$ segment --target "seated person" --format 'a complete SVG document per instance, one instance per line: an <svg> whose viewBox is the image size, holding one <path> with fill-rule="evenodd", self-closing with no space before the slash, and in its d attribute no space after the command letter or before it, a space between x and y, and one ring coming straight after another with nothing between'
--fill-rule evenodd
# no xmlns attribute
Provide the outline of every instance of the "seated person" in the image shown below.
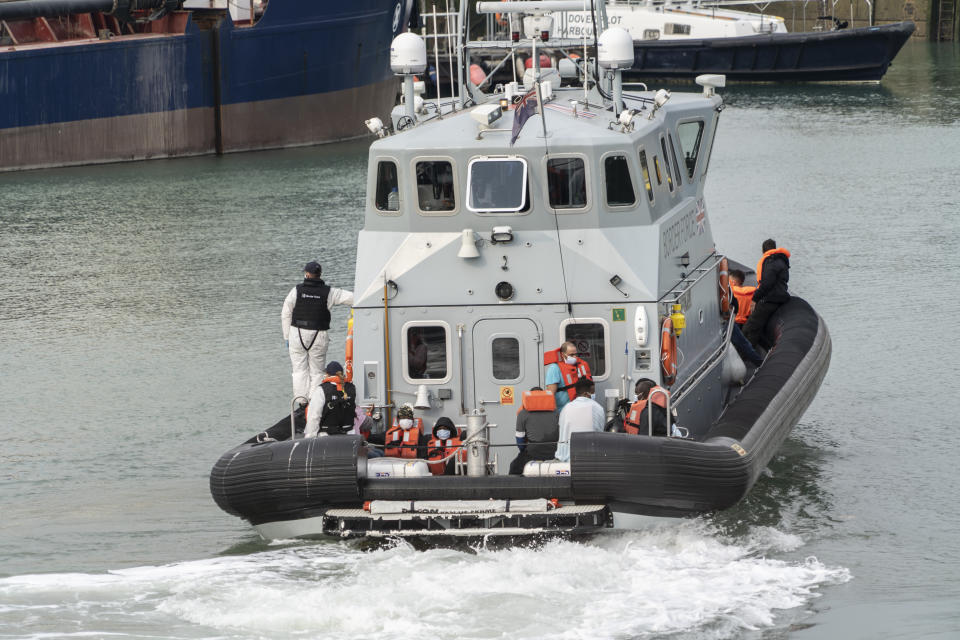
<svg viewBox="0 0 960 640"><path fill-rule="evenodd" d="M559 432L558 417L556 413L556 402L554 394L539 387L534 387L529 391L522 392L522 409L517 413L515 437L520 452L510 465L509 474L522 475L525 464L532 460L549 460L554 458Z"/></svg>
<svg viewBox="0 0 960 640"><path fill-rule="evenodd" d="M356 416L356 390L353 384L343 379L343 367L337 361L332 361L326 365L326 377L312 392L306 414L305 437L312 437L353 433Z"/></svg>
<svg viewBox="0 0 960 640"><path fill-rule="evenodd" d="M395 422L386 432L384 440L384 452L386 456L391 457L413 458L422 457L421 442L423 431L422 419L414 417L413 408L406 403L398 409Z"/></svg>
<svg viewBox="0 0 960 640"><path fill-rule="evenodd" d="M465 451L462 447L457 429L452 420L446 417L441 417L436 420L431 436L425 444L425 457L428 461L430 470L433 475L455 475L456 459L465 460ZM459 455L452 455L459 452Z"/></svg>
<svg viewBox="0 0 960 640"><path fill-rule="evenodd" d="M556 459L562 461L570 461L570 440L573 433L582 432L604 432L605 420L605 413L603 407L591 398L594 391L594 384L591 378L580 378L575 384L576 398L564 407L559 416L559 440L556 452Z"/></svg>

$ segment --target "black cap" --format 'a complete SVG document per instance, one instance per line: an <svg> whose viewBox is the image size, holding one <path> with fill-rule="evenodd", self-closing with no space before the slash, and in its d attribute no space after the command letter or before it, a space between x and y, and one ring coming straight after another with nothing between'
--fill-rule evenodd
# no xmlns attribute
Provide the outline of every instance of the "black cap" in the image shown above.
<svg viewBox="0 0 960 640"><path fill-rule="evenodd" d="M331 361L326 365L325 372L329 375L335 375L343 372L343 367L339 362L335 361Z"/></svg>
<svg viewBox="0 0 960 640"><path fill-rule="evenodd" d="M304 272L316 275L321 275L321 265L315 261L311 261L306 264L304 268Z"/></svg>

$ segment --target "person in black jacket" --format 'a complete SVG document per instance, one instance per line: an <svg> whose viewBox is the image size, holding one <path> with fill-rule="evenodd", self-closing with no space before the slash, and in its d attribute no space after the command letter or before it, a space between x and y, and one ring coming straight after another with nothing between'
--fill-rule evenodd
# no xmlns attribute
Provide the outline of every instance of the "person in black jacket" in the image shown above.
<svg viewBox="0 0 960 640"><path fill-rule="evenodd" d="M778 248L774 239L766 239L762 246L763 253L756 270L758 285L753 295L755 306L744 327L743 332L748 341L756 348L764 334L769 319L781 305L789 301L790 297L788 289L790 252L782 248Z"/></svg>

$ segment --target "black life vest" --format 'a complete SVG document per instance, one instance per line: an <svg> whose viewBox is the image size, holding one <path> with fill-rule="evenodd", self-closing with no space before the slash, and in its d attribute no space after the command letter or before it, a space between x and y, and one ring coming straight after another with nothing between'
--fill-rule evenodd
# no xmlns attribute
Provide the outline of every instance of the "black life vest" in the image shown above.
<svg viewBox="0 0 960 640"><path fill-rule="evenodd" d="M345 382L338 378L326 378L321 385L324 395L325 401L319 422L320 428L331 434L340 434L350 430L355 422L356 396L355 386L351 383Z"/></svg>
<svg viewBox="0 0 960 640"><path fill-rule="evenodd" d="M328 330L330 326L331 316L327 303L330 287L326 285L322 279L306 278L303 283L296 287L297 295L292 314L292 326L309 330Z"/></svg>

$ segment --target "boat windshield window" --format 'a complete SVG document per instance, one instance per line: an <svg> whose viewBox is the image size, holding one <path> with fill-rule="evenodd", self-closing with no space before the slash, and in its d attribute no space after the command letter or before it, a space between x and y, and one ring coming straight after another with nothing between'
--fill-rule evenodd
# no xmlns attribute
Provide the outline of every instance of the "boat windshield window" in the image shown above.
<svg viewBox="0 0 960 640"><path fill-rule="evenodd" d="M691 24L668 23L664 23L664 33L668 35L691 35Z"/></svg>
<svg viewBox="0 0 960 640"><path fill-rule="evenodd" d="M377 210L384 212L399 212L399 205L398 178L397 167L395 163L391 161L379 161L377 169L376 190L375 203Z"/></svg>
<svg viewBox="0 0 960 640"><path fill-rule="evenodd" d="M658 183L658 185L662 185L663 181L661 168L658 156L654 155L653 158L655 171Z"/></svg>
<svg viewBox="0 0 960 640"><path fill-rule="evenodd" d="M693 178L698 156L700 149L704 125L703 121L695 121L680 124L677 129L681 148L684 157L686 169L689 177Z"/></svg>
<svg viewBox="0 0 960 640"><path fill-rule="evenodd" d="M495 380L515 380L520 378L520 344L518 339L514 337L497 337L492 340L492 372Z"/></svg>
<svg viewBox="0 0 960 640"><path fill-rule="evenodd" d="M588 363L593 377L602 377L606 375L606 363L605 356L606 352L605 331L604 325L599 323L570 323L564 327L564 339L573 343L577 346L577 355Z"/></svg>
<svg viewBox="0 0 960 640"><path fill-rule="evenodd" d="M682 176L675 151L675 147L672 139L672 135L668 132L668 144L670 152L670 156L672 160L677 183L678 186L682 184Z"/></svg>
<svg viewBox="0 0 960 640"><path fill-rule="evenodd" d="M643 180L648 199L652 203L654 200L654 196L646 153L642 148L639 152L639 156Z"/></svg>
<svg viewBox="0 0 960 640"><path fill-rule="evenodd" d="M607 206L627 206L635 204L636 200L626 155L612 155L604 158L604 169L606 189Z"/></svg>
<svg viewBox="0 0 960 640"><path fill-rule="evenodd" d="M585 166L584 161L580 158L552 158L547 161L548 186L550 206L555 209L572 208L583 208L587 206Z"/></svg>
<svg viewBox="0 0 960 640"><path fill-rule="evenodd" d="M527 165L525 160L518 158L486 158L472 160L469 164L467 190L469 195L467 206L472 212L519 212L527 209Z"/></svg>
<svg viewBox="0 0 960 640"><path fill-rule="evenodd" d="M454 180L452 165L449 161L418 161L416 165L417 190L420 209L425 212L442 211L451 211L455 209Z"/></svg>
<svg viewBox="0 0 960 640"><path fill-rule="evenodd" d="M674 191L674 185L668 152L666 146L665 138L661 137L660 139L662 151L664 159L664 166L668 187L671 193Z"/></svg>
<svg viewBox="0 0 960 640"><path fill-rule="evenodd" d="M447 375L448 365L446 327L438 325L417 325L407 329L407 374L409 378L414 380L433 379L444 379Z"/></svg>

